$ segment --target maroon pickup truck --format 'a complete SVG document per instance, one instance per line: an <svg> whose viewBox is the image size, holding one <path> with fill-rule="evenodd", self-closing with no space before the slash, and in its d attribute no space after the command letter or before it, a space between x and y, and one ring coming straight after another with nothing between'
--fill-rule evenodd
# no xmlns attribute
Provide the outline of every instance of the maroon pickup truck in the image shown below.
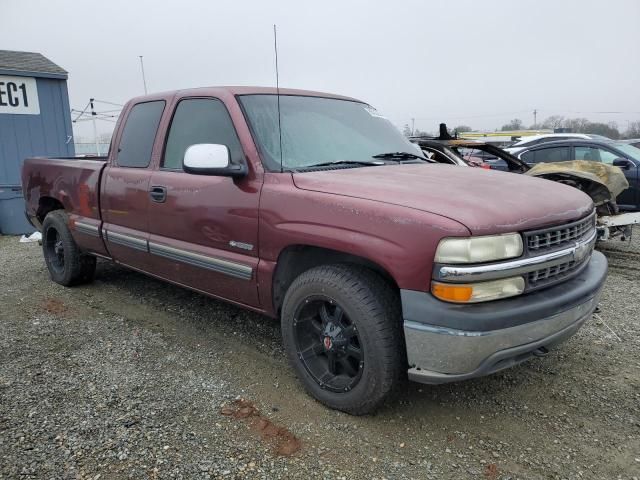
<svg viewBox="0 0 640 480"><path fill-rule="evenodd" d="M107 158L26 159L22 176L28 218L43 233L43 252L52 280L68 286L92 280L98 257L282 320L283 339L290 361L308 392L324 404L356 415L373 411L403 378L434 385L489 374L539 355L574 334L595 309L608 270L604 256L593 249L596 236L594 207L589 197L572 187L536 178L432 163L370 105L351 98L306 91L238 87L180 90L133 99L122 110Z"/></svg>

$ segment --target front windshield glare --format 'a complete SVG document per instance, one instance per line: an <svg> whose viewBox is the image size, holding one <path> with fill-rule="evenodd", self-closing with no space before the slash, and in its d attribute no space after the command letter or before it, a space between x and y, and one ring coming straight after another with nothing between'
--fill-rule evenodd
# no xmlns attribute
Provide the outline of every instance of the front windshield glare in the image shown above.
<svg viewBox="0 0 640 480"><path fill-rule="evenodd" d="M359 102L316 97L281 95L280 100L282 139L282 161L284 169L293 170L323 163L339 161L371 162L373 155L391 152L407 152L422 156L418 147L411 143L386 119L381 116L370 106ZM278 127L277 96L269 94L239 96L239 100L244 110L266 167L270 171L280 171L280 148Z"/></svg>

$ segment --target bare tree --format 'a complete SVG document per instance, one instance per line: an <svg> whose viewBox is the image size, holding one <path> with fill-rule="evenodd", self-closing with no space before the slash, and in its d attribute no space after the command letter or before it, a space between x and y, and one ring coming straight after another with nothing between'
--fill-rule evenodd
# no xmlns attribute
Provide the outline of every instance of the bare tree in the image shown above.
<svg viewBox="0 0 640 480"><path fill-rule="evenodd" d="M620 134L614 121L608 124L595 122L589 122L585 128L583 133L595 134L604 136L612 139L616 139L620 138Z"/></svg>
<svg viewBox="0 0 640 480"><path fill-rule="evenodd" d="M579 133L583 133L590 123L588 119L584 118L573 118L571 119L567 119L563 122L562 126L569 129L573 132Z"/></svg>
<svg viewBox="0 0 640 480"><path fill-rule="evenodd" d="M564 116L555 115L549 117L541 124L542 128L549 129L553 129L560 128L563 126L564 120Z"/></svg>
<svg viewBox="0 0 640 480"><path fill-rule="evenodd" d="M633 122L629 122L627 130L624 135L627 138L640 138L640 121L635 121Z"/></svg>
<svg viewBox="0 0 640 480"><path fill-rule="evenodd" d="M519 130L523 129L524 125L522 120L517 118L512 120L508 123L502 126L501 129L503 131Z"/></svg>

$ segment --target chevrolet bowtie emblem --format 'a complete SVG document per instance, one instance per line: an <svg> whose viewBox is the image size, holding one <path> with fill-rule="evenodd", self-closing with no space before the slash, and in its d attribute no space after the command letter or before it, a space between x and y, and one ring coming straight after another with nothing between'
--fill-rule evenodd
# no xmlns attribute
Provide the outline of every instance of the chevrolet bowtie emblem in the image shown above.
<svg viewBox="0 0 640 480"><path fill-rule="evenodd" d="M580 244L575 247L573 251L573 258L576 263L580 263L590 252L592 247L590 243L583 243L585 244Z"/></svg>

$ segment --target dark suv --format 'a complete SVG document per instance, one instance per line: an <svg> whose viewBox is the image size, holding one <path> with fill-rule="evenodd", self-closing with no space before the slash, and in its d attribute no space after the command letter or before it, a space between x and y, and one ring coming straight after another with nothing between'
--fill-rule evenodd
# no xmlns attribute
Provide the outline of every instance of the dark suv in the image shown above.
<svg viewBox="0 0 640 480"><path fill-rule="evenodd" d="M629 188L621 193L616 200L621 210L640 210L640 149L623 142L611 141L601 141L582 139L571 139L544 143L526 148L516 154L517 157L529 165L543 162L547 163L574 160L580 160L595 161L616 166L622 169L629 183Z"/></svg>

